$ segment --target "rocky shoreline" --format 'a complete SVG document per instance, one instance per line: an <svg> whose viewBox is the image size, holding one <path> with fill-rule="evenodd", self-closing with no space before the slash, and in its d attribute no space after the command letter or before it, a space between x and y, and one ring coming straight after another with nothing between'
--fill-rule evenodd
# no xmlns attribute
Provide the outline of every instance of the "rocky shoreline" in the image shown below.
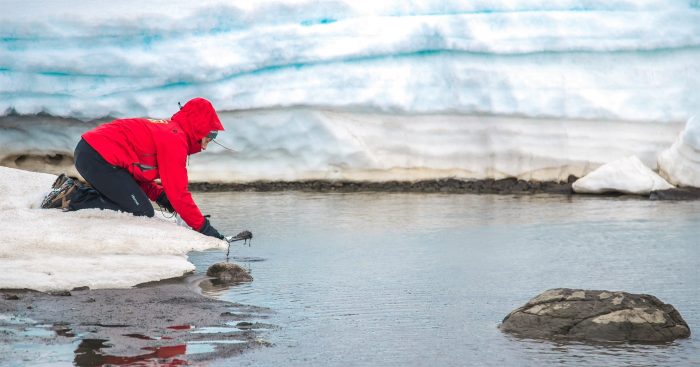
<svg viewBox="0 0 700 367"><path fill-rule="evenodd" d="M570 175L566 182L542 181L528 181L514 178L477 180L443 179L412 181L389 181L381 182L359 181L329 180L283 181L259 181L240 183L225 183L191 182L190 189L202 192L245 191L270 192L277 191L332 192L348 193L353 192L407 192L430 193L464 193L487 194L538 194L543 193L568 195L573 193L571 185L578 178Z"/></svg>
<svg viewBox="0 0 700 367"><path fill-rule="evenodd" d="M0 364L23 360L34 361L37 354L44 355L49 344L54 349L64 348L64 354L73 352L73 363L80 365L147 363L154 361L208 361L236 355L252 348L270 345L258 335L260 330L275 328L265 322L271 311L264 308L227 302L206 297L197 290L199 282L207 278L200 276L190 276L150 283L127 289L75 289L69 292L47 293L28 290L0 290L0 315L11 315L0 319ZM33 345L33 348L18 348L17 345Z"/></svg>
<svg viewBox="0 0 700 367"><path fill-rule="evenodd" d="M575 193L571 186L579 178L572 175L565 182L545 181L530 181L514 178L473 180L443 179L412 181L391 181L381 182L330 180L285 181L259 181L239 183L190 182L189 186L191 190L199 192L224 192L228 191L241 192L273 192L290 191L331 193L380 192L427 193L524 195L541 194L570 195L605 196L620 196L626 194L620 193L580 194ZM650 195L631 195L652 200L700 200L700 188L686 187L665 190L652 191Z"/></svg>

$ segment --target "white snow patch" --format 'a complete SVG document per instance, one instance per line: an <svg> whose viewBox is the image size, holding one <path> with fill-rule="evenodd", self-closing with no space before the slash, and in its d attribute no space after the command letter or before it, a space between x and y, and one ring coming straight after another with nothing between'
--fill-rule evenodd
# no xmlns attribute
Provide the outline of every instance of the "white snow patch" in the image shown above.
<svg viewBox="0 0 700 367"><path fill-rule="evenodd" d="M38 208L42 199L57 176L0 167L0 270L0 288L27 288L44 291L69 289L81 286L93 288L123 288L145 282L180 276L195 268L186 258L187 251L215 248L225 248L225 242L208 237L157 216L153 218L135 217L127 213L96 209L66 212L54 209L48 210Z"/></svg>
<svg viewBox="0 0 700 367"><path fill-rule="evenodd" d="M685 186L700 187L700 119L696 116L688 120L685 128L673 145L667 150L661 153L658 159L658 163L660 174L673 184L681 186Z"/></svg>
<svg viewBox="0 0 700 367"><path fill-rule="evenodd" d="M596 193L617 192L629 194L648 195L651 191L671 189L673 187L661 177L643 164L635 155L608 163L600 167L573 183L573 190L578 193Z"/></svg>

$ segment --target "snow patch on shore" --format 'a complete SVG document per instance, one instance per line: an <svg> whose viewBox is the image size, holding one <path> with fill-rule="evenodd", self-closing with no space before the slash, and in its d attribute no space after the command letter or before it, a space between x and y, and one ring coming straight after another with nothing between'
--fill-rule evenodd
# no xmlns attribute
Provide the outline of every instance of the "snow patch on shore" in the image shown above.
<svg viewBox="0 0 700 367"><path fill-rule="evenodd" d="M608 163L591 172L591 173L573 183L572 188L576 193L583 193L596 194L612 192L616 192L628 194L649 195L651 191L672 189L673 187L661 177L643 164L636 156L631 156Z"/></svg>
<svg viewBox="0 0 700 367"><path fill-rule="evenodd" d="M55 179L54 175L30 172L0 166L0 284L0 288L28 288L42 291L53 290L63 290L81 286L93 288L126 288L145 282L180 276L194 269L194 265L187 261L186 255L188 251L216 248L225 248L225 242L210 238L163 218L135 217L130 214L112 211L88 210L65 212L55 209L40 209L39 204Z"/></svg>

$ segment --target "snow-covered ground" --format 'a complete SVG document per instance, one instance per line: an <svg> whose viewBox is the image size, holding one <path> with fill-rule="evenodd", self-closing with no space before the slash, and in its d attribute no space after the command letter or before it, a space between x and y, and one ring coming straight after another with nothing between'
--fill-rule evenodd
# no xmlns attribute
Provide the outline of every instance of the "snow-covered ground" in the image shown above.
<svg viewBox="0 0 700 367"><path fill-rule="evenodd" d="M225 242L207 237L189 229L179 226L171 220L159 218L160 212L153 218L135 217L130 214L112 211L90 210L66 212L56 209L40 209L39 205L43 197L49 190L56 176L0 167L0 270L0 288L27 288L39 290L63 290L83 286L94 288L123 288L150 281L179 276L194 269L194 265L188 262L186 255L188 251L215 248L225 248Z"/></svg>
<svg viewBox="0 0 700 367"><path fill-rule="evenodd" d="M649 168L657 169L657 157L674 143L689 117L700 111L700 6L697 1L627 0L612 2L596 0L442 1L350 1L272 0L248 2L175 0L100 2L85 0L4 0L0 4L0 165L21 166L29 156L70 155L80 133L94 126L93 118L136 116L168 117L176 111L177 104L197 95L210 99L221 114L227 130L220 140L242 151L235 156L215 147L193 159L190 169L193 180L230 181L336 178L367 180L507 177L556 180L571 174L581 176L608 162L635 155Z"/></svg>

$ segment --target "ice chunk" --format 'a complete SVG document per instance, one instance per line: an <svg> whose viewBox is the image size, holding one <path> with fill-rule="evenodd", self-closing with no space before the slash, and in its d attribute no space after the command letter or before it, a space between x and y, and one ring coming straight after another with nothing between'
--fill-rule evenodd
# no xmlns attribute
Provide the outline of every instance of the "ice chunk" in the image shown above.
<svg viewBox="0 0 700 367"><path fill-rule="evenodd" d="M187 251L226 247L224 242L203 235L162 218L135 217L130 214L112 211L84 210L73 212L64 212L54 209L38 209L39 203L57 176L0 167L0 275L0 288L27 288L39 290L69 289L80 286L88 286L92 288L129 287L140 283L178 276L195 268L186 260Z"/></svg>
<svg viewBox="0 0 700 367"><path fill-rule="evenodd" d="M643 164L635 155L608 163L600 167L573 183L573 190L578 193L599 193L616 192L630 194L648 195L651 191L671 189L673 187L661 177Z"/></svg>
<svg viewBox="0 0 700 367"><path fill-rule="evenodd" d="M685 128L678 138L671 147L660 154L658 161L660 174L673 184L681 186L685 186L700 187L700 118L696 116L688 120Z"/></svg>

